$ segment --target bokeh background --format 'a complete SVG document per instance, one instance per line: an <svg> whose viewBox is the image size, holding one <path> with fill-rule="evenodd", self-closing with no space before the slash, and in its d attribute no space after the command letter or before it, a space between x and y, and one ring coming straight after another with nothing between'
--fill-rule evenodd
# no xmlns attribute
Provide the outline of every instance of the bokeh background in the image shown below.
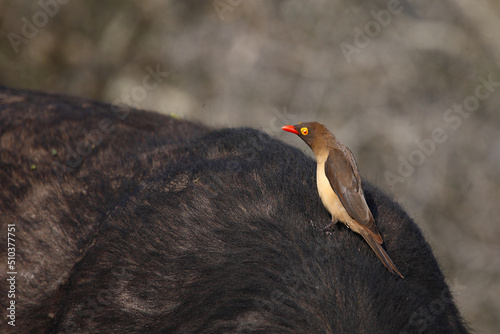
<svg viewBox="0 0 500 334"><path fill-rule="evenodd" d="M145 1L49 0L40 1L0 0L0 85L69 94L117 104L125 104L202 122L215 127L249 126L263 130L310 153L301 140L279 130L282 125L314 120L324 123L354 152L363 176L393 195L406 209L422 229L440 262L461 311L471 327L479 333L495 333L500 327L500 96L500 3L496 0L452 0L430 1L293 0L271 1L215 0L199 1L149 0Z"/></svg>

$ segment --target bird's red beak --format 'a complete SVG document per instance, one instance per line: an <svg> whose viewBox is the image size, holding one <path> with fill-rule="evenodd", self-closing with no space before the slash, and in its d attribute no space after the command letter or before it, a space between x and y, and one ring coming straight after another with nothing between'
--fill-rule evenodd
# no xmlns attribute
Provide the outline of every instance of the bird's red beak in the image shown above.
<svg viewBox="0 0 500 334"><path fill-rule="evenodd" d="M295 128L294 126L290 125L286 125L282 127L282 130L293 133L298 135L299 133Z"/></svg>

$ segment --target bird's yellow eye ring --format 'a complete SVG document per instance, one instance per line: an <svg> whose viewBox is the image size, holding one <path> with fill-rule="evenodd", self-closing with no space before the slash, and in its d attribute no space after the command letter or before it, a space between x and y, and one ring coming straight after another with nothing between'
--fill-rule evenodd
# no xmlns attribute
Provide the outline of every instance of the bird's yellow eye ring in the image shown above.
<svg viewBox="0 0 500 334"><path fill-rule="evenodd" d="M303 135L307 135L308 133L308 128L306 127L301 128L300 130Z"/></svg>

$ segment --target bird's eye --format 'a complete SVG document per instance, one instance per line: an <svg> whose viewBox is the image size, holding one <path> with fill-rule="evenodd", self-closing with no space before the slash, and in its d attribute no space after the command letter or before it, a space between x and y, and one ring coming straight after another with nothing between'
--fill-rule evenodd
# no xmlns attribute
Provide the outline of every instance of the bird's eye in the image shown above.
<svg viewBox="0 0 500 334"><path fill-rule="evenodd" d="M302 127L304 128L300 128L302 129L300 130L303 135L307 135L308 133L308 128L306 127Z"/></svg>

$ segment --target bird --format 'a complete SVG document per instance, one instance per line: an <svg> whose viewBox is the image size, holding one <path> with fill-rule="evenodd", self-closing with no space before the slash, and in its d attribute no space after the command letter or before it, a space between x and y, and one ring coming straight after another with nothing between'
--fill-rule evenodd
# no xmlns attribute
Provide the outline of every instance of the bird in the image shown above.
<svg viewBox="0 0 500 334"><path fill-rule="evenodd" d="M382 246L383 239L378 229L363 192L361 178L356 161L350 149L337 140L335 136L322 124L317 122L301 122L296 125L285 125L281 129L298 135L313 151L317 162L316 178L319 195L323 204L332 217L331 223L324 227L325 231L335 226L338 222L342 222L351 230L361 235L384 265L391 273L404 278Z"/></svg>

